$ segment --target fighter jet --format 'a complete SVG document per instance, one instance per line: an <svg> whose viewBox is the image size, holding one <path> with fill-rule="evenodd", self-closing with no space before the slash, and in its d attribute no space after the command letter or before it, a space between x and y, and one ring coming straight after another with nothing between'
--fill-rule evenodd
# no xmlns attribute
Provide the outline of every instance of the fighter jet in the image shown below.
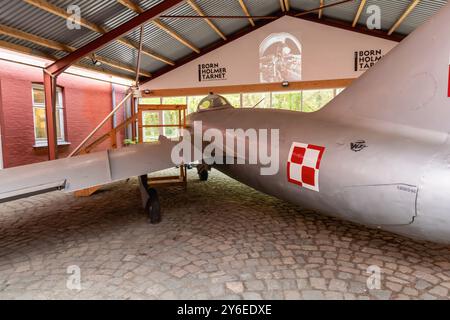
<svg viewBox="0 0 450 320"><path fill-rule="evenodd" d="M201 102L197 111L189 116L187 129L181 142L163 139L157 144L144 144L113 151L108 151L9 169L0 172L0 198L4 201L58 189L69 192L136 176L140 176L190 161L200 161L198 168L201 179L206 181L208 169L212 167L262 192L319 212L376 228L380 228L412 238L450 244L450 3L435 16L411 34L381 60L320 111L308 114L280 110L260 109L234 109L224 97L211 94ZM140 178L144 204L154 221L158 220L159 210L156 191L146 186L146 179ZM249 130L270 134L270 138L258 136L257 152L251 148L251 135ZM239 153L236 147L239 142L236 133L243 133L241 145L247 147L244 153ZM194 146L191 153L179 143ZM276 170L263 160L274 160ZM201 147L196 147L195 139L201 141ZM203 156L209 150L210 158ZM265 143L265 152L260 152Z"/></svg>

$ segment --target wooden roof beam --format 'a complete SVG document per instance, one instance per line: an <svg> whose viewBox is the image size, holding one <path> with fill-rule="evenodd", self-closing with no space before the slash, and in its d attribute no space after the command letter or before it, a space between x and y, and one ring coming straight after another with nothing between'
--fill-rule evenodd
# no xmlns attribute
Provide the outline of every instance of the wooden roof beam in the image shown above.
<svg viewBox="0 0 450 320"><path fill-rule="evenodd" d="M354 18L352 25L352 27L355 27L357 24L364 8L367 1L368 0L361 0L360 4Z"/></svg>
<svg viewBox="0 0 450 320"><path fill-rule="evenodd" d="M315 13L308 11L303 11L291 10L288 15L296 18L313 22L341 29L359 33L392 41L399 42L403 40L406 36L401 34L395 33L388 35L386 31L374 29L370 29L364 25L357 25L353 28L351 22L347 22L333 18L328 17L324 16L320 20Z"/></svg>
<svg viewBox="0 0 450 320"><path fill-rule="evenodd" d="M76 48L70 46L59 42L39 37L29 33L13 28L0 24L0 34L19 39L23 40L51 49L70 53L76 51ZM134 68L122 63L109 58L99 56L95 55L95 60L96 60L106 65L125 71L133 73L135 72ZM151 74L147 72L141 71L140 74L146 77L151 77Z"/></svg>
<svg viewBox="0 0 450 320"><path fill-rule="evenodd" d="M420 0L413 0L406 10L405 11L395 23L388 32L388 35L390 35L398 29L398 28L402 23L414 9L418 4L419 4Z"/></svg>
<svg viewBox="0 0 450 320"><path fill-rule="evenodd" d="M6 49L12 51L19 53L24 54L38 58L46 59L52 61L54 61L58 58L38 51L27 47L11 43L6 41L0 40L0 48ZM125 75L111 71L100 70L77 63L73 66L87 70L107 75L121 78L134 81L135 80L133 77Z"/></svg>
<svg viewBox="0 0 450 320"><path fill-rule="evenodd" d="M156 26L167 33L175 39L192 50L193 51L200 54L200 50L189 41L180 35L174 30L165 24L160 21L159 19L156 19L152 21ZM129 0L117 0L118 2L126 7L131 10L139 14L143 13L144 11L140 6L136 4Z"/></svg>
<svg viewBox="0 0 450 320"><path fill-rule="evenodd" d="M189 48L193 51L197 53L200 53L200 49L198 48L189 41L181 36L177 32L167 25L163 23L160 20L156 19L153 22L157 27L164 31L182 44Z"/></svg>
<svg viewBox="0 0 450 320"><path fill-rule="evenodd" d="M284 3L285 11L290 11L290 0L284 0Z"/></svg>
<svg viewBox="0 0 450 320"><path fill-rule="evenodd" d="M321 19L323 14L323 9L320 9L318 12L318 18ZM324 0L320 0L320 7L323 7L324 5Z"/></svg>
<svg viewBox="0 0 450 320"><path fill-rule="evenodd" d="M249 12L249 11L245 3L244 4L244 0L238 0L241 7L246 16L247 16L250 23L254 28L255 24L255 23Z"/></svg>
<svg viewBox="0 0 450 320"><path fill-rule="evenodd" d="M143 13L144 11L140 6L129 0L117 0L117 2L121 4L131 10L139 14Z"/></svg>
<svg viewBox="0 0 450 320"><path fill-rule="evenodd" d="M64 10L44 0L23 0L23 1L40 9L47 12L60 17L64 19L68 19L72 16ZM109 31L83 18L80 18L80 25L92 31L99 33L104 34ZM143 49L142 53L152 58L160 61L170 65L176 64L171 60L165 57L147 49ZM122 44L133 49L137 50L139 49L138 45L125 38L120 38L116 40Z"/></svg>
<svg viewBox="0 0 450 320"><path fill-rule="evenodd" d="M227 40L226 36L223 33L209 18L205 18L205 22L224 40ZM187 0L187 3L201 16L205 17L206 15L203 11L194 0Z"/></svg>

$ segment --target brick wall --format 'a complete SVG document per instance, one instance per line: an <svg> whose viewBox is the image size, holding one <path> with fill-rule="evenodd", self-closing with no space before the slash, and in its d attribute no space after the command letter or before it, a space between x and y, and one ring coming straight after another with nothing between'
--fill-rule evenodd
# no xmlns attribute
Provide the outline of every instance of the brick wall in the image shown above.
<svg viewBox="0 0 450 320"><path fill-rule="evenodd" d="M42 83L42 69L4 61L0 61L0 126L2 133L3 160L5 168L34 163L47 160L47 149L34 147L35 143L32 101L32 83ZM71 145L58 147L59 157L65 157L95 128L112 109L112 87L110 83L64 74L58 78L58 86L62 86L65 112L65 130L66 140ZM126 87L115 85L117 104L125 95ZM107 123L102 131L98 135L106 132L111 128L111 124ZM98 149L107 148L105 144Z"/></svg>

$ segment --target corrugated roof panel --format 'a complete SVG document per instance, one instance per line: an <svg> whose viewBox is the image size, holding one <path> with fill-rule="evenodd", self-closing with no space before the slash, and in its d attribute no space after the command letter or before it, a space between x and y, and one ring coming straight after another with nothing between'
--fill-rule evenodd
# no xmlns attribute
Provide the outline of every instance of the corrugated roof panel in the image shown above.
<svg viewBox="0 0 450 320"><path fill-rule="evenodd" d="M204 47L220 39L220 36L202 19L195 19L165 18L161 18L160 21L167 25L185 39L192 43L194 45L199 48ZM199 16L188 3L184 3L181 5L168 11L166 15L178 15Z"/></svg>
<svg viewBox="0 0 450 320"><path fill-rule="evenodd" d="M91 33L90 31L84 28L71 30L67 26L66 20L33 6L21 1L7 1L3 0L0 6L0 23L44 38L68 44L69 40L81 38Z"/></svg>
<svg viewBox="0 0 450 320"><path fill-rule="evenodd" d="M353 22L355 16L357 11L360 4L360 1L351 1L353 2L344 3L344 4L331 7L323 9L323 15L331 18L343 20L349 22ZM327 3L326 1L325 4Z"/></svg>
<svg viewBox="0 0 450 320"><path fill-rule="evenodd" d="M218 1L202 0L198 0L196 1L200 8L204 11L206 15L244 15L238 1L234 0L222 0ZM247 19L211 19L215 24L224 34L229 35L233 33L250 25Z"/></svg>
<svg viewBox="0 0 450 320"><path fill-rule="evenodd" d="M408 7L412 0L368 0L360 17L359 24L365 24L370 15L366 12L369 6L376 5L381 9L381 29L386 31L389 30ZM419 4L398 28L396 32L404 34L408 34L424 22L438 11L448 1L444 0L421 0ZM359 0L324 9L323 12L324 16L330 17L348 22L352 22L359 6L360 2ZM310 10L319 7L319 1L315 0L291 0L292 8L299 10Z"/></svg>
<svg viewBox="0 0 450 320"><path fill-rule="evenodd" d="M104 26L106 22L112 20L116 19L116 17L120 17L128 12L127 8L120 4L115 0L76 0L78 1L70 0L46 0L50 3L56 6L65 10L71 5L75 5L79 7L81 12L81 16L85 19L91 22L100 26Z"/></svg>
<svg viewBox="0 0 450 320"><path fill-rule="evenodd" d="M320 1L318 0L290 0L291 7L296 10L309 10L317 8L320 5Z"/></svg>
<svg viewBox="0 0 450 320"><path fill-rule="evenodd" d="M108 58L125 62L129 64L135 65L137 53L138 51L128 47L116 41L110 43L95 53L99 55Z"/></svg>
<svg viewBox="0 0 450 320"><path fill-rule="evenodd" d="M257 0L245 0L245 4L246 4L249 10L251 15L260 16L270 15L279 12L281 9L279 0L267 0L263 1Z"/></svg>
<svg viewBox="0 0 450 320"><path fill-rule="evenodd" d="M18 45L37 51L50 55L54 55L56 51L52 49L38 45L28 41L14 38L0 34L0 40L3 41L17 45Z"/></svg>
<svg viewBox="0 0 450 320"><path fill-rule="evenodd" d="M100 65L102 66L97 66L93 65L91 61L88 59L84 59L79 62L80 66L81 65L88 68L96 70L102 72L109 72L122 75L129 78L130 77L134 78L134 73L115 68L105 64Z"/></svg>
<svg viewBox="0 0 450 320"><path fill-rule="evenodd" d="M66 20L19 0L12 1L0 0L0 23L45 38L68 44L75 47L81 47L98 38L100 34L82 27L81 30L70 30L67 26ZM136 13L114 0L46 0L64 10L70 5L75 4L79 6L83 18L107 29L115 28L134 17ZM145 26L144 47L170 59L176 61L192 53L191 50L151 23ZM201 19L178 19L164 18L163 22L167 24L182 36L201 49L221 38ZM434 14L448 1L442 0L422 0L419 4L400 26L397 31L401 33L408 34ZM388 31L408 6L411 0L368 0L366 7L374 4L380 6L382 13L382 28ZM245 15L237 0L194 0L207 15L237 15ZM135 65L137 51L114 41L98 51L97 54L123 63L131 66ZM252 15L269 15L280 11L280 0L244 0ZM352 22L360 1L349 3L330 8L324 9L324 16ZM224 34L230 35L241 29L250 25L247 19L213 19L213 21ZM56 54L59 58L67 54L50 50L29 42L0 35L0 40L6 41L43 52ZM290 0L291 6L294 10L310 10L319 6L320 0ZM154 72L167 64L158 61L143 54L142 61L142 67L150 72ZM164 14L198 15L187 3L182 2ZM131 0L146 10L163 1L161 0ZM125 36L137 43L139 39L139 30L134 30ZM360 23L364 23L368 16L365 9L360 17ZM115 70L108 66L102 66L106 69ZM328 0L324 3L332 3ZM119 70L115 72L124 72Z"/></svg>
<svg viewBox="0 0 450 320"><path fill-rule="evenodd" d="M132 2L133 2L141 7L142 9L147 10L156 5L164 1L162 0L132 0Z"/></svg>
<svg viewBox="0 0 450 320"><path fill-rule="evenodd" d="M165 63L147 56L148 55L143 55L142 58L141 65L142 69L147 71L150 72L154 72L158 70L163 67L168 66Z"/></svg>
<svg viewBox="0 0 450 320"><path fill-rule="evenodd" d="M166 57L170 59L175 60L179 59L191 53L193 51L188 48L174 39L165 32L157 27L153 23L148 23L145 27L145 31L143 39L143 42L146 47L153 51L161 54ZM126 36L136 42L139 42L139 30L135 30Z"/></svg>
<svg viewBox="0 0 450 320"><path fill-rule="evenodd" d="M361 22L367 21L369 17L369 14L367 14L367 8L372 5L378 5L381 10L381 29L386 31L390 29L402 14L407 8L411 2L408 0L398 0L394 1L388 0L368 0L366 5L366 9L362 12L361 16L360 21Z"/></svg>
<svg viewBox="0 0 450 320"><path fill-rule="evenodd" d="M68 40L67 44L68 44L76 48L79 48L93 41L101 36L102 34L91 31L81 37Z"/></svg>
<svg viewBox="0 0 450 320"><path fill-rule="evenodd" d="M408 34L412 32L417 27L421 25L438 12L447 2L446 0L422 0L403 22L396 31L403 34Z"/></svg>
<svg viewBox="0 0 450 320"><path fill-rule="evenodd" d="M123 61L121 62L133 68L135 68L137 64L138 51L125 46L117 42L114 42L109 44L105 47L97 52L98 56L104 57L118 61ZM143 53L141 61L141 69L150 72L157 70L162 65L166 65L161 62L158 62L144 54Z"/></svg>

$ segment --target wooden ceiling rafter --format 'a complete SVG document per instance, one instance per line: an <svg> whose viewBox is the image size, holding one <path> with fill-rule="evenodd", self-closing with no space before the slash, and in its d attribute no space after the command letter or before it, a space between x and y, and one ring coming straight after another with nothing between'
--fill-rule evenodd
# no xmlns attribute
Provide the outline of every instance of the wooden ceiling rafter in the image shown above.
<svg viewBox="0 0 450 320"><path fill-rule="evenodd" d="M361 0L360 5L359 5L353 21L352 26L353 27L355 27L357 24L359 20L363 10L366 4L367 0Z"/></svg>
<svg viewBox="0 0 450 320"><path fill-rule="evenodd" d="M223 40L227 40L227 39L224 33L214 24L210 18L206 17L206 15L205 13L194 0L187 0L187 2L199 15L200 16L205 17L204 19L206 23L210 26L210 28L218 34Z"/></svg>
<svg viewBox="0 0 450 320"><path fill-rule="evenodd" d="M238 0L243 12L248 18L248 20L253 27L255 27L255 23L252 17L251 16L246 4L245 4L244 0Z"/></svg>
<svg viewBox="0 0 450 320"><path fill-rule="evenodd" d="M399 18L390 29L388 32L388 35L390 35L394 33L403 22L420 2L420 0L413 0L407 8L402 14Z"/></svg>
<svg viewBox="0 0 450 320"><path fill-rule="evenodd" d="M0 24L0 34L1 34L18 39L24 40L40 46L59 51L70 53L76 51L76 48L56 41L37 36L14 28L4 25ZM101 62L103 64L108 65L117 69L132 73L136 72L134 68L125 64L121 62L116 61L112 59L100 56L95 54L95 57L91 59ZM140 74L146 77L151 77L150 72L140 71Z"/></svg>
<svg viewBox="0 0 450 320"><path fill-rule="evenodd" d="M174 30L169 26L158 19L155 19L151 22L160 29L164 31L173 38L193 51L197 53L200 53L200 49L198 48L188 40L186 39ZM117 0L118 2L136 13L140 14L144 12L144 9L143 9L138 5L129 0Z"/></svg>
<svg viewBox="0 0 450 320"><path fill-rule="evenodd" d="M40 9L47 12L65 19L71 18L71 15L64 10L44 0L23 0L23 1ZM81 26L86 28L97 33L104 34L108 32L106 29L83 18L80 18L79 22ZM142 53L152 58L162 62L169 65L174 65L174 62L168 58L147 49L143 49ZM118 42L134 50L139 50L139 45L128 39L122 37L116 40Z"/></svg>

